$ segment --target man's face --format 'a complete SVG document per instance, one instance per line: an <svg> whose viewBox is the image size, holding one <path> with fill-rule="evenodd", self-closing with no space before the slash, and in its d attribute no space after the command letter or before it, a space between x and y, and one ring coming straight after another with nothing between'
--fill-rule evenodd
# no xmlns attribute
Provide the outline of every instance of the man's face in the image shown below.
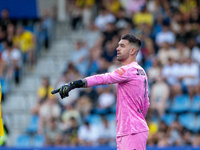
<svg viewBox="0 0 200 150"><path fill-rule="evenodd" d="M118 44L118 46L116 50L117 50L117 60L122 62L128 58L129 58L129 55L131 54L129 54L131 47L128 40L121 39Z"/></svg>

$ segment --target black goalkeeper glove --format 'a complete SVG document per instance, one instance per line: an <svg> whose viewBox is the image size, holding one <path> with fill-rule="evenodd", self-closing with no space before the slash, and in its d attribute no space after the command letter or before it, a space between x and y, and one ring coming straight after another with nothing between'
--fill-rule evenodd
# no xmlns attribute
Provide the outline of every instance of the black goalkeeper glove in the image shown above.
<svg viewBox="0 0 200 150"><path fill-rule="evenodd" d="M60 96L62 99L69 96L69 93L72 89L84 87L85 86L85 82L82 81L82 80L78 80L76 81L70 82L53 91L50 93L55 94L59 92Z"/></svg>

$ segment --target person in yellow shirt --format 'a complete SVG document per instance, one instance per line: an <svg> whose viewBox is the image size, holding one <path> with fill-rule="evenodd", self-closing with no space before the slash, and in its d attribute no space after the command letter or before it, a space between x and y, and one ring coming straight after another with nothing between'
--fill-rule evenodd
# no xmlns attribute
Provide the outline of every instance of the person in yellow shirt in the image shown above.
<svg viewBox="0 0 200 150"><path fill-rule="evenodd" d="M115 14L120 10L118 9L122 8L121 3L120 4L119 0L112 0L108 1L105 2L107 2L106 7L111 13Z"/></svg>
<svg viewBox="0 0 200 150"><path fill-rule="evenodd" d="M47 77L43 77L42 80L42 86L38 88L37 94L36 105L33 109L32 112L34 114L38 114L40 108L43 103L46 103L44 102L48 99L46 98L52 98L55 96L51 94L51 92L54 88L54 87L50 85L49 78Z"/></svg>
<svg viewBox="0 0 200 150"><path fill-rule="evenodd" d="M32 32L25 30L24 29L22 25L18 25L16 29L16 34L13 39L13 42L15 46L16 47L21 50L21 51L23 55L23 62L26 63L26 62L30 63L32 69L34 62L34 52L35 42L35 38Z"/></svg>
<svg viewBox="0 0 200 150"><path fill-rule="evenodd" d="M153 15L147 11L146 7L144 5L141 9L141 11L135 14L132 19L134 24L138 26L142 24L146 24L150 26L152 26L154 21Z"/></svg>

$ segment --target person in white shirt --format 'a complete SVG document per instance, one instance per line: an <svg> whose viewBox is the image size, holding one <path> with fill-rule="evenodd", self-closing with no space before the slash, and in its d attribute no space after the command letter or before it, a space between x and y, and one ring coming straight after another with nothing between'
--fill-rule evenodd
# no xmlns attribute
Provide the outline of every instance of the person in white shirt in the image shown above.
<svg viewBox="0 0 200 150"><path fill-rule="evenodd" d="M195 93L195 86L197 86L199 82L199 67L197 63L193 62L194 61L190 58L186 60L181 66L181 68L179 72L179 80L181 81L183 89L183 92L188 93L190 97L193 97Z"/></svg>
<svg viewBox="0 0 200 150"><path fill-rule="evenodd" d="M117 18L113 17L115 16L108 12L108 11L105 7L102 7L100 11L100 14L96 17L95 21L95 25L102 31L105 31L106 27L106 24L109 23L114 23L116 19Z"/></svg>
<svg viewBox="0 0 200 150"><path fill-rule="evenodd" d="M99 134L100 134L99 131L98 127L96 125L92 124L88 123L90 122L85 121L85 123L79 127L78 132L78 136L80 145L86 145L84 146L89 145L87 146L91 145L89 146L93 145L93 146L98 144Z"/></svg>
<svg viewBox="0 0 200 150"><path fill-rule="evenodd" d="M163 42L167 42L171 44L172 46L174 44L175 40L175 36L173 32L169 30L169 28L168 24L164 23L163 22L163 27L161 32L156 35L156 43L158 46L162 46L161 45Z"/></svg>
<svg viewBox="0 0 200 150"><path fill-rule="evenodd" d="M22 61L21 54L20 50L19 50L15 48L13 48L13 43L11 42L7 42L6 45L6 51L5 49L2 53L2 57L1 55L3 61L2 64L2 69L0 73L0 75L4 75L8 80L9 81L11 81L13 78L14 77L16 85L18 83L19 83L20 70L22 66Z"/></svg>

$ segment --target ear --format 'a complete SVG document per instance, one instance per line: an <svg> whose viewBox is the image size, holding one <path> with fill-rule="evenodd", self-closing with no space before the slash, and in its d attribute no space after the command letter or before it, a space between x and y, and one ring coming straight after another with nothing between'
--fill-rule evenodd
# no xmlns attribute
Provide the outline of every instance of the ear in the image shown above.
<svg viewBox="0 0 200 150"><path fill-rule="evenodd" d="M136 50L133 46L133 48L131 48L130 53L131 57L132 56L136 54Z"/></svg>

